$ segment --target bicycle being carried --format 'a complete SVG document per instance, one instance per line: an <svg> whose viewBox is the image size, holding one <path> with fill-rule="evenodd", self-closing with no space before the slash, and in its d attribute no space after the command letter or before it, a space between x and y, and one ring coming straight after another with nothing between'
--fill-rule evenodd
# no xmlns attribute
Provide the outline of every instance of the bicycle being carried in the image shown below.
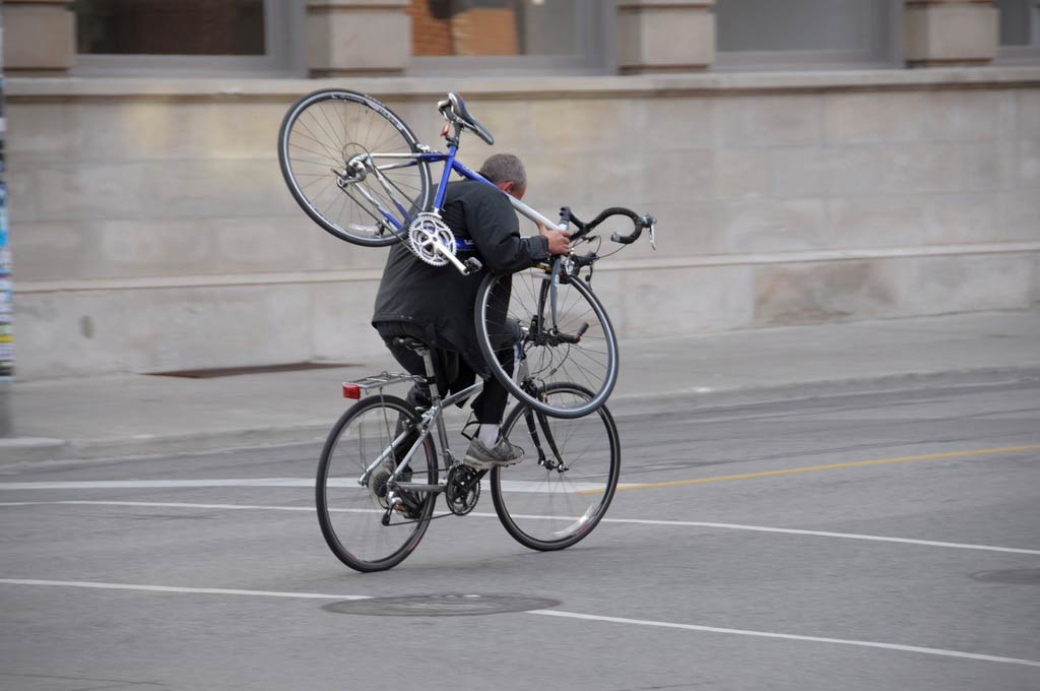
<svg viewBox="0 0 1040 691"><path fill-rule="evenodd" d="M504 419L503 434L536 453L538 460L491 472L491 489L497 514L512 536L534 549L560 549L578 542L597 524L611 501L617 480L620 453L616 428L604 404L616 383L618 365L617 341L606 312L588 285L598 253L577 254L576 246L600 241L590 233L609 218L629 219L635 227L629 235L611 234L612 241L631 245L647 227L653 240L654 219L623 208L610 208L585 224L564 207L558 224L508 194L515 211L547 227L571 231L571 253L512 276L488 274L482 282L474 309L478 342L492 373L521 403ZM439 215L450 173L494 185L456 160L461 133L467 129L491 145L493 137L470 113L456 93L437 105L447 124L442 132L449 146L446 155L420 144L405 124L381 103L361 93L326 89L303 97L287 113L279 134L279 159L284 177L297 203L325 230L343 240L368 247L403 242L423 261L469 273L482 269L475 257L462 261L455 255L461 244ZM479 393L482 382L442 400L426 346L416 341L408 342L427 361L427 377L388 373L345 385L345 394L359 398L362 391L379 390L347 411L335 425L323 450L318 474L317 499L323 535L339 558L355 569L367 571L391 568L412 552L433 516L436 497L443 493L452 514L464 515L474 510L484 473L464 466L450 450L442 412L449 406ZM420 380L430 385L434 404L426 411L415 411L402 399L384 394L385 386ZM496 353L506 349L515 350L516 371L505 371ZM430 163L445 163L432 201ZM432 434L435 429L442 448L438 455Z"/></svg>

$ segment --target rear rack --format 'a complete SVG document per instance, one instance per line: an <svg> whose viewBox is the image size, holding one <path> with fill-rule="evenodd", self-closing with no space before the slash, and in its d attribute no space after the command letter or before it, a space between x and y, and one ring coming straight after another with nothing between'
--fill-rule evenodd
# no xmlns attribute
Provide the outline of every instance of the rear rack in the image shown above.
<svg viewBox="0 0 1040 691"><path fill-rule="evenodd" d="M350 382L343 382L343 396L346 398L359 399L362 392L377 388L381 389L390 385L407 382L412 383L425 383L425 377L401 372L392 373L385 371L377 375L374 375Z"/></svg>

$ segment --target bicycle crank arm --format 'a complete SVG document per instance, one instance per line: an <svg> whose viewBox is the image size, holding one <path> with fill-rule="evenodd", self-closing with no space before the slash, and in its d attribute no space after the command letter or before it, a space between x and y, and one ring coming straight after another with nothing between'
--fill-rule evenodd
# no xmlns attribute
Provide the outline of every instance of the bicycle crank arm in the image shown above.
<svg viewBox="0 0 1040 691"><path fill-rule="evenodd" d="M477 259L472 257L467 259L463 262L452 253L437 245L434 249L446 259L464 276L480 271L482 268L482 263Z"/></svg>
<svg viewBox="0 0 1040 691"><path fill-rule="evenodd" d="M394 484L395 488L399 490L418 492L441 493L445 491L446 487L445 485L398 482Z"/></svg>

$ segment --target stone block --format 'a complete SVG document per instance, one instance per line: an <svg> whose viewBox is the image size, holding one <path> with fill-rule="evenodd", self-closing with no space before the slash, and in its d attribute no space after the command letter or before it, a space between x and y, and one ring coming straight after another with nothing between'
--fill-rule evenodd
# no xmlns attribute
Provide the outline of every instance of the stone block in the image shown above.
<svg viewBox="0 0 1040 691"><path fill-rule="evenodd" d="M614 192L610 206L629 206L626 200L638 199L650 204L665 203L676 200L696 201L711 198L715 195L716 164L716 152L705 149L650 153L637 152L635 156L619 156L615 154L604 154L601 161L589 160L590 165L586 168L588 193L606 201L609 196L605 192Z"/></svg>
<svg viewBox="0 0 1040 691"><path fill-rule="evenodd" d="M924 242L929 245L948 245L971 244L1015 240L1014 233L1010 233L1000 225L997 197L996 193L988 192L961 193L929 195L926 199L926 213L924 221Z"/></svg>
<svg viewBox="0 0 1040 691"><path fill-rule="evenodd" d="M759 267L755 283L755 324L761 326L818 323L833 321L999 309L1022 309L1029 304L1033 254L1017 255L965 255L945 257L919 257L866 261L841 261Z"/></svg>
<svg viewBox="0 0 1040 691"><path fill-rule="evenodd" d="M666 72L684 72L704 70L715 61L715 24L712 9L714 0L694 3L671 0L649 2L645 0L625 0L617 5L618 64L621 72L627 74Z"/></svg>
<svg viewBox="0 0 1040 691"><path fill-rule="evenodd" d="M5 108L8 132L5 142L6 156L25 161L60 161L78 158L83 143L82 130L70 115L73 108L66 104L7 101Z"/></svg>
<svg viewBox="0 0 1040 691"><path fill-rule="evenodd" d="M608 98L604 99L575 100L568 99L537 101L530 103L532 141L541 148L556 152L572 152L576 150L621 151L633 145L627 135L637 130L637 104L631 99ZM555 154L562 158L564 154Z"/></svg>
<svg viewBox="0 0 1040 691"><path fill-rule="evenodd" d="M1015 114L1016 126L1015 130L1019 135L1031 138L1040 137L1040 89L1028 89L1015 92Z"/></svg>
<svg viewBox="0 0 1040 691"><path fill-rule="evenodd" d="M90 223L70 221L46 223L26 221L16 223L16 230L10 237L12 256L16 258L15 277L17 281L76 279L93 276L98 269L98 263L103 261L96 250L96 243L91 242L94 229Z"/></svg>
<svg viewBox="0 0 1040 691"><path fill-rule="evenodd" d="M1033 307L1040 306L1040 254L1035 254L1033 264L1033 277L1031 297L1031 306Z"/></svg>
<svg viewBox="0 0 1040 691"><path fill-rule="evenodd" d="M617 127L619 131L624 133L626 148L649 151L672 151L678 149L692 149L711 148L716 145L716 100L711 98L681 97L659 97L629 100L634 111L634 116L631 121L607 127Z"/></svg>
<svg viewBox="0 0 1040 691"><path fill-rule="evenodd" d="M897 248L920 246L924 243L925 228L930 206L929 200L921 195L866 196L830 199L826 201L825 231L828 247L838 249Z"/></svg>
<svg viewBox="0 0 1040 691"><path fill-rule="evenodd" d="M920 315L975 311L1023 309L1029 306L1034 254L1013 254L966 255L892 260L886 262L886 273L896 295L898 307L893 311L893 315Z"/></svg>
<svg viewBox="0 0 1040 691"><path fill-rule="evenodd" d="M556 220L561 206L567 205L573 207L576 213L581 217L586 198L586 192L583 182L586 172L586 163L584 159L573 156L553 156L551 152L544 150L537 150L523 153L522 157L528 177L528 190L523 201L551 219ZM534 226L521 216L521 233L534 233ZM473 164L478 166L482 161L474 159Z"/></svg>
<svg viewBox="0 0 1040 691"><path fill-rule="evenodd" d="M1035 189L1029 189L1011 192L1004 192L997 195L999 213L998 220L1002 235L1008 239L1036 242L1040 240L1040 193Z"/></svg>
<svg viewBox="0 0 1040 691"><path fill-rule="evenodd" d="M1005 119L1003 105L1005 95L995 91L984 90L980 91L954 90L952 91L938 91L924 94L925 117L924 122L924 137L930 140L957 141L990 141L1000 137L1005 130Z"/></svg>
<svg viewBox="0 0 1040 691"><path fill-rule="evenodd" d="M711 191L715 197L726 199L742 199L766 197L772 194L772 174L770 152L757 149L721 149L715 151L712 163L713 171ZM686 160L687 165L697 165L696 161Z"/></svg>
<svg viewBox="0 0 1040 691"><path fill-rule="evenodd" d="M376 280L309 285L311 310L308 316L312 355L317 359L361 364L374 357L383 355L386 351L385 345L371 324L378 284Z"/></svg>
<svg viewBox="0 0 1040 691"><path fill-rule="evenodd" d="M643 337L688 335L704 331L739 328L750 324L753 306L752 268L745 266L705 267L626 271L622 277L622 305L624 335L628 337Z"/></svg>
<svg viewBox="0 0 1040 691"><path fill-rule="evenodd" d="M477 166L486 158L494 153L509 152L522 156L536 145L531 134L533 118L530 111L530 103L523 101L493 101L478 99L466 99L468 109L495 137L494 147L488 147L478 137L471 133L464 135L462 153ZM421 142L439 148L444 141L438 137L444 122L435 107L434 99L415 104L413 111L422 112L425 116L423 122L429 121L421 136L416 132ZM407 120L410 127L413 121Z"/></svg>
<svg viewBox="0 0 1040 691"><path fill-rule="evenodd" d="M23 155L19 154L6 155L5 176L8 194L7 203L7 209L11 225L41 220L42 209L45 201L42 197L38 174L41 167L33 163Z"/></svg>
<svg viewBox="0 0 1040 691"><path fill-rule="evenodd" d="M9 72L30 75L47 75L62 76L75 64L76 56L75 38L76 34L75 16L65 0L35 0L31 2L8 0L2 7L4 32L3 51L3 67Z"/></svg>
<svg viewBox="0 0 1040 691"><path fill-rule="evenodd" d="M729 253L750 253L796 251L825 247L828 243L827 231L824 225L824 201L819 199L794 199L782 200L765 199L752 201L728 201L721 204L718 213L719 232L724 236Z"/></svg>
<svg viewBox="0 0 1040 691"><path fill-rule="evenodd" d="M839 147L777 147L769 150L769 169L772 194L779 197L799 197L822 196L827 195L831 187L831 176L832 162L840 149Z"/></svg>
<svg viewBox="0 0 1040 691"><path fill-rule="evenodd" d="M725 254L730 251L720 222L725 202L707 201L673 202L668 203L660 202L648 203L636 202L629 206L639 213L650 213L657 218L657 251L653 250L645 233L638 242L628 246L617 258L625 260L673 258ZM617 225L607 229L626 233L631 232L631 222L617 221ZM603 253L613 250L613 244L605 240ZM612 260L607 260L599 266L609 266ZM608 238L610 233L602 233L601 237Z"/></svg>
<svg viewBox="0 0 1040 691"><path fill-rule="evenodd" d="M259 160L241 159L197 160L171 161L142 164L141 172L144 192L143 202L151 213L165 217L187 219L217 217L226 218L246 216L285 215L296 213L300 208L288 193L277 162L273 159Z"/></svg>
<svg viewBox="0 0 1040 691"><path fill-rule="evenodd" d="M396 0L381 0L377 2L349 0L308 0L305 32L306 60L311 76L320 77L366 74L402 74L406 68L411 56L411 21L406 12L407 2Z"/></svg>
<svg viewBox="0 0 1040 691"><path fill-rule="evenodd" d="M833 196L858 196L877 192L881 167L881 147L871 146L830 146L826 147L785 147L770 149L771 179L773 194L782 197Z"/></svg>
<svg viewBox="0 0 1040 691"><path fill-rule="evenodd" d="M876 263L863 261L840 261L785 265L766 265L757 267L754 283L754 325L763 326L820 323L837 320L871 318L889 313L897 300Z"/></svg>
<svg viewBox="0 0 1040 691"><path fill-rule="evenodd" d="M1012 189L1020 185L1016 179L1016 167L1020 160L1027 160L1029 155L1027 141L996 140L991 142L977 143L968 143L957 145L958 160L956 167L961 189L967 192L976 192Z"/></svg>
<svg viewBox="0 0 1040 691"><path fill-rule="evenodd" d="M167 168L164 164L98 162L88 167L74 163L29 165L17 172L12 165L12 178L31 175L35 183L31 194L41 198L36 221L92 220L142 218L159 213L146 182L149 167ZM216 193L210 188L210 194Z"/></svg>
<svg viewBox="0 0 1040 691"><path fill-rule="evenodd" d="M925 115L926 97L924 93L900 93L882 92L878 93L861 93L831 94L824 96L824 122L825 138L828 143L853 144L915 141L923 137L926 129Z"/></svg>
<svg viewBox="0 0 1040 691"><path fill-rule="evenodd" d="M716 124L719 136L719 144L725 147L780 146L814 145L821 142L823 137L823 108L820 99L807 96L732 96L716 103Z"/></svg>
<svg viewBox="0 0 1040 691"><path fill-rule="evenodd" d="M25 379L113 372L151 372L177 369L270 364L302 361L311 357L307 332L308 293L303 286L282 285L274 286L221 287L186 289L97 291L16 294L15 306L18 317L18 374Z"/></svg>
<svg viewBox="0 0 1040 691"><path fill-rule="evenodd" d="M903 17L904 39L903 44L905 61L912 66L944 66L960 64L986 64L996 57L999 44L999 10L988 3L968 2L913 2L906 5Z"/></svg>
<svg viewBox="0 0 1040 691"><path fill-rule="evenodd" d="M895 195L950 191L961 189L961 150L955 145L931 143L927 144L905 144L874 147L877 159L873 168L873 180L864 180L863 192Z"/></svg>
<svg viewBox="0 0 1040 691"><path fill-rule="evenodd" d="M1036 189L1040 195L1040 138L1024 138L1017 141L1019 146L1016 164L1016 177L1015 181L1019 187Z"/></svg>

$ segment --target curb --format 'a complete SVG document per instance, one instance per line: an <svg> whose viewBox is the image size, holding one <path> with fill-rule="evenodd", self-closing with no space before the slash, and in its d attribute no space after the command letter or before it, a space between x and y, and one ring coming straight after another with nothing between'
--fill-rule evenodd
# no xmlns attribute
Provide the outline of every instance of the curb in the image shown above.
<svg viewBox="0 0 1040 691"><path fill-rule="evenodd" d="M999 385L1040 379L1040 366L998 367L897 374L881 376L784 383L770 386L751 386L709 390L701 388L658 392L615 394L610 400L610 409L615 418L621 419L680 410L698 410L910 390L932 387L952 388ZM204 434L141 435L111 439L67 440L47 438L0 438L0 468L11 471L19 465L33 463L143 457L207 452L227 448L251 448L282 444L322 443L335 419L302 422L278 427L242 428Z"/></svg>

